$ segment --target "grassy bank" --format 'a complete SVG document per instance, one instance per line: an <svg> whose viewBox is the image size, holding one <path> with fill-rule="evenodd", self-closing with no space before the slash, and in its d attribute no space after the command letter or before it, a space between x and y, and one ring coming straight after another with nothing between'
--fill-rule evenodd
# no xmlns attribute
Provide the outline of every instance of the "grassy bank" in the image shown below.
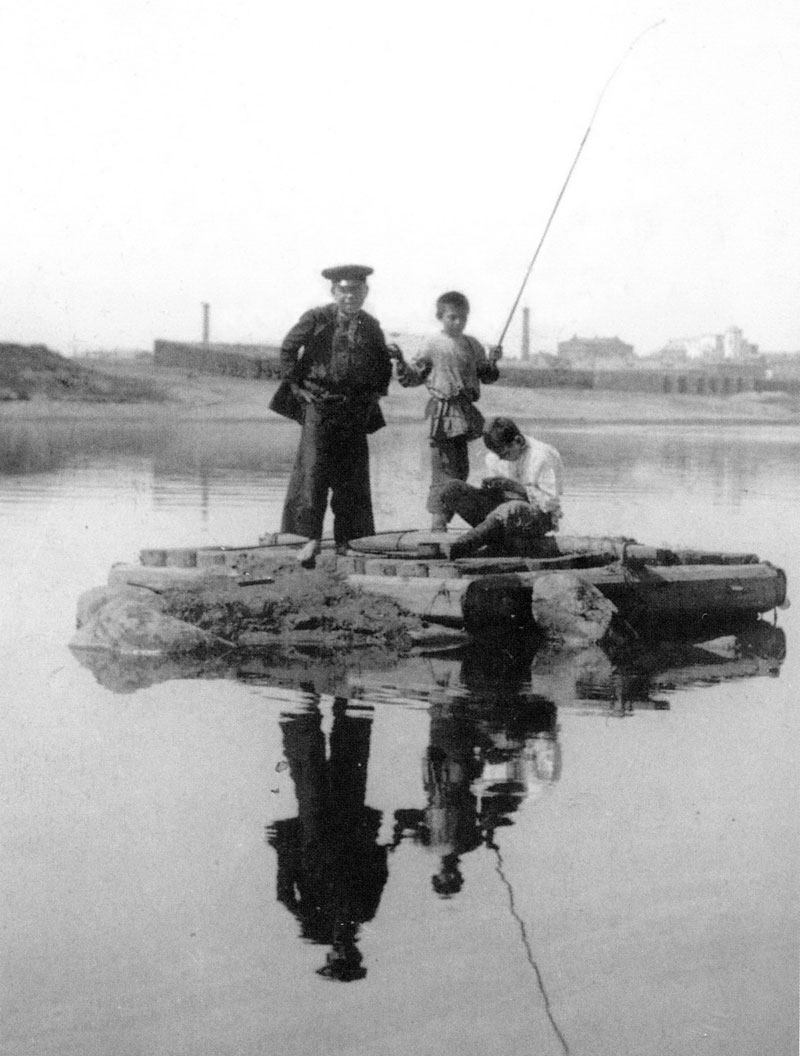
<svg viewBox="0 0 800 1056"><path fill-rule="evenodd" d="M93 365L67 358L42 346L22 346L0 342L0 404L8 406L31 403L82 404L158 403L165 397L153 377L143 372L107 373Z"/></svg>

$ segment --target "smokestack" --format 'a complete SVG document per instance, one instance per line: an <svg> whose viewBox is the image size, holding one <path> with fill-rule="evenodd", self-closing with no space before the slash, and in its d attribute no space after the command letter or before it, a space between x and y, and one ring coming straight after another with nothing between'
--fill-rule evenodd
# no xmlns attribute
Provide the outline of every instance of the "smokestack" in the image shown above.
<svg viewBox="0 0 800 1056"><path fill-rule="evenodd" d="M203 315L202 338L202 342L206 347L209 343L210 337L210 304L206 302L202 302Z"/></svg>
<svg viewBox="0 0 800 1056"><path fill-rule="evenodd" d="M522 314L522 332L521 357L524 362L530 359L530 309L524 306Z"/></svg>

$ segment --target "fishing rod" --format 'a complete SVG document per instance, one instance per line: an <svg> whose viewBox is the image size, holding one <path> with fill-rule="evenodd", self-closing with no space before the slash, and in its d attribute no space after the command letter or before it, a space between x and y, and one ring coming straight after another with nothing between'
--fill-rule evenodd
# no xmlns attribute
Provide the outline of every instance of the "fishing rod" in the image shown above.
<svg viewBox="0 0 800 1056"><path fill-rule="evenodd" d="M495 851L496 861L495 869L508 892L509 908L512 917L516 922L519 929L521 941L526 954L526 960L534 973L539 991L543 1001L545 1013L557 1038L566 1056L570 1056L569 1046L553 1014L549 998L540 969L534 957L526 926L516 907L513 887L505 874L503 858L499 846L493 843L490 848Z"/></svg>
<svg viewBox="0 0 800 1056"><path fill-rule="evenodd" d="M587 127L568 172L559 192L538 244L529 264L498 341L496 345L501 346L520 301L527 283L557 210L575 169L591 130L604 96L613 79L622 65L644 36L664 23L667 19L661 19L644 30L637 36L625 52L607 80L598 98Z"/></svg>

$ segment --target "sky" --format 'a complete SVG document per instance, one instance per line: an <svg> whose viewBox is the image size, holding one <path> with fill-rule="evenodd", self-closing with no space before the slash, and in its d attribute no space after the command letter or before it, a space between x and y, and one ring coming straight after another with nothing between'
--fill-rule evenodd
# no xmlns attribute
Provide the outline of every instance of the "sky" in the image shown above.
<svg viewBox="0 0 800 1056"><path fill-rule="evenodd" d="M66 354L99 349L151 349L154 339L200 340L203 302L210 303L211 339L220 342L277 343L305 309L330 299L321 268L350 261L374 266L367 306L389 332L424 333L435 329L434 300L443 290L460 289L473 303L469 331L490 343L498 341L586 130L591 128L503 341L507 356L519 355L522 307L530 308L532 351L550 351L570 336L618 336L646 355L675 338L722 332L733 324L764 351L800 351L800 4L795 0L451 0L269 2L265 0L73 0L69 3L0 0L0 134L5 153L0 175L0 342L41 343Z"/></svg>

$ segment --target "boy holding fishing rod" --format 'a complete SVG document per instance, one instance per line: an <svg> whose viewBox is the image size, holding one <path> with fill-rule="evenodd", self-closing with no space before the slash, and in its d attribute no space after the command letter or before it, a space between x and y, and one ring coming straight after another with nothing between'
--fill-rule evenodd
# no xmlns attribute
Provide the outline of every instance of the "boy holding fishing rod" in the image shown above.
<svg viewBox="0 0 800 1056"><path fill-rule="evenodd" d="M429 437L432 473L427 506L432 516L431 531L445 531L451 516L441 503L442 489L451 481L466 481L469 474L468 442L483 436L484 419L475 405L480 395L480 383L491 384L499 377L497 363L503 352L499 345L487 352L478 340L464 332L470 309L466 296L456 291L447 291L436 300L436 316L441 322L441 332L428 340L421 352L406 362L397 346L390 346L390 354L397 362L397 376L401 386L410 387L426 384L429 394L425 415L429 420Z"/></svg>

